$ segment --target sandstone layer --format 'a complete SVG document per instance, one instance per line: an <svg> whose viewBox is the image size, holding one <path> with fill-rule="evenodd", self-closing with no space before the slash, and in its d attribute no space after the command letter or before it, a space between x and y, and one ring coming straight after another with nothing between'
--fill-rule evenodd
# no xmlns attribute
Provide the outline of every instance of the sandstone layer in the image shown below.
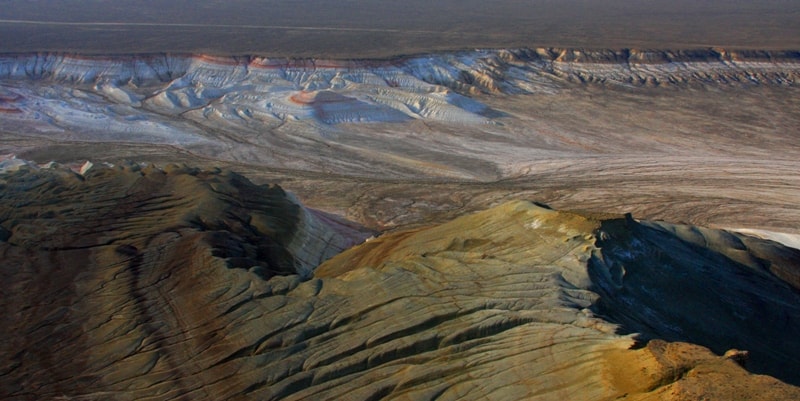
<svg viewBox="0 0 800 401"><path fill-rule="evenodd" d="M800 250L742 234L607 215L555 211L530 202L515 201L439 225L385 234L327 259L369 234L356 226L303 208L277 186L258 186L229 171L205 171L187 167L85 166L80 174L63 167L18 163L3 174L0 213L2 269L0 387L3 399L331 399L375 400L380 399L639 399L643 400L734 399L798 399L797 372L800 301Z"/></svg>

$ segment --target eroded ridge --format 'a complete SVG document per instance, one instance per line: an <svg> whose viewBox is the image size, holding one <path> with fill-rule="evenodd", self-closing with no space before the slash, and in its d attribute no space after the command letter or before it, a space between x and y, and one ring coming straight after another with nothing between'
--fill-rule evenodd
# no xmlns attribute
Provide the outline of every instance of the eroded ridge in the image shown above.
<svg viewBox="0 0 800 401"><path fill-rule="evenodd" d="M800 391L771 377L750 374L739 365L748 363L745 351L714 355L705 346L733 346L750 352L759 365L783 367L797 359L798 350L784 346L780 355L765 353L755 342L798 332L798 321L736 320L735 312L748 313L746 308L769 308L776 315L797 316L800 294L791 278L798 271L796 251L771 242L706 229L701 235L619 217L560 212L519 200L440 225L385 234L326 260L312 274L298 268L297 255L313 247L293 247L300 208L275 187L252 187L239 175L180 168L98 168L85 170L83 176L61 169L32 170L22 167L3 176L3 343L0 385L9 398L68 397L72 399L689 399L698 396L757 395L763 399L795 399ZM731 304L727 290L691 291L673 310L657 296L662 282L642 279L660 272L698 287L736 283L748 296ZM713 319L725 319L730 330L737 333L736 341L712 345L714 336L672 336L671 341L695 341L702 345L652 340L642 349L630 349L636 343L632 333L641 330L644 340L702 325L706 331L714 331ZM360 231L338 225L336 239L355 239ZM731 308L733 315L702 316L703 312ZM310 231L311 237L325 228L324 224ZM720 281L707 281L710 270Z"/></svg>
<svg viewBox="0 0 800 401"><path fill-rule="evenodd" d="M41 167L30 163L7 164L0 178L0 254L3 260L2 279L3 359L0 382L4 398L53 398L69 394L91 400L160 394L184 396L211 378L198 379L193 376L213 366L201 355L223 337L230 319L223 317L236 312L248 297L265 296L275 284L262 284L257 291L252 282L263 282L275 276L292 276L285 284L302 280L322 261L369 236L371 232L303 208L277 186L257 186L238 174L217 170L203 170L175 165L160 168L129 163L113 166L85 164L78 172L53 164ZM286 291L278 284L273 292Z"/></svg>

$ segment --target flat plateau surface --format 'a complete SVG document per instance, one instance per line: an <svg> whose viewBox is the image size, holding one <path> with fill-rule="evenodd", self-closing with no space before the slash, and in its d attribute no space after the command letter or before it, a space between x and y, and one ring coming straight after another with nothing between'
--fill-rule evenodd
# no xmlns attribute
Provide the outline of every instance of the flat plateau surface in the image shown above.
<svg viewBox="0 0 800 401"><path fill-rule="evenodd" d="M140 1L62 0L44 0L35 2L0 1L0 52L58 51L99 54L174 52L234 55L252 54L273 56L346 58L381 57L449 50L544 46L598 48L692 48L718 46L732 48L784 49L800 48L800 2L784 0L747 1L735 0L693 1L582 0L488 1L477 0L409 1L370 0L357 2L316 0L290 1L268 0L215 1L162 0L148 1L146 8Z"/></svg>

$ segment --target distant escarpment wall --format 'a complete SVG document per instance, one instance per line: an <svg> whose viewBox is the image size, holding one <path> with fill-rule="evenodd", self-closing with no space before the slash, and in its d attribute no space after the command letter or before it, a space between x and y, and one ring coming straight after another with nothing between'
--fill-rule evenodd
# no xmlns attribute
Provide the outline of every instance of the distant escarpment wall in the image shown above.
<svg viewBox="0 0 800 401"><path fill-rule="evenodd" d="M524 48L520 49L481 50L396 57L389 59L326 60L309 58L299 59L259 57L255 56L223 57L192 54L162 54L91 56L59 53L9 54L0 56L0 79L45 79L74 83L132 83L140 85L201 77L206 85L215 82L219 84L248 77L276 77L290 81L306 81L309 74L330 75L368 71L383 78L379 84L394 87L417 86L427 84L442 85L461 92L474 93L478 92L531 93L542 87L563 83L647 86L692 85L796 85L800 76L800 51L727 50L716 48L681 50Z"/></svg>

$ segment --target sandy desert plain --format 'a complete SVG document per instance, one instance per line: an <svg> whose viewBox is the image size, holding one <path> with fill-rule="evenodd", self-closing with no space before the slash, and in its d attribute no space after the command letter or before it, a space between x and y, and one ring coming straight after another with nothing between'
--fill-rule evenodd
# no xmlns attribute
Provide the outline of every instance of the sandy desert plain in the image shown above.
<svg viewBox="0 0 800 401"><path fill-rule="evenodd" d="M172 1L123 1L0 1L0 263L2 269L0 399L575 399L693 400L698 399L800 399L800 323L800 4L792 1L502 1L490 2Z"/></svg>

